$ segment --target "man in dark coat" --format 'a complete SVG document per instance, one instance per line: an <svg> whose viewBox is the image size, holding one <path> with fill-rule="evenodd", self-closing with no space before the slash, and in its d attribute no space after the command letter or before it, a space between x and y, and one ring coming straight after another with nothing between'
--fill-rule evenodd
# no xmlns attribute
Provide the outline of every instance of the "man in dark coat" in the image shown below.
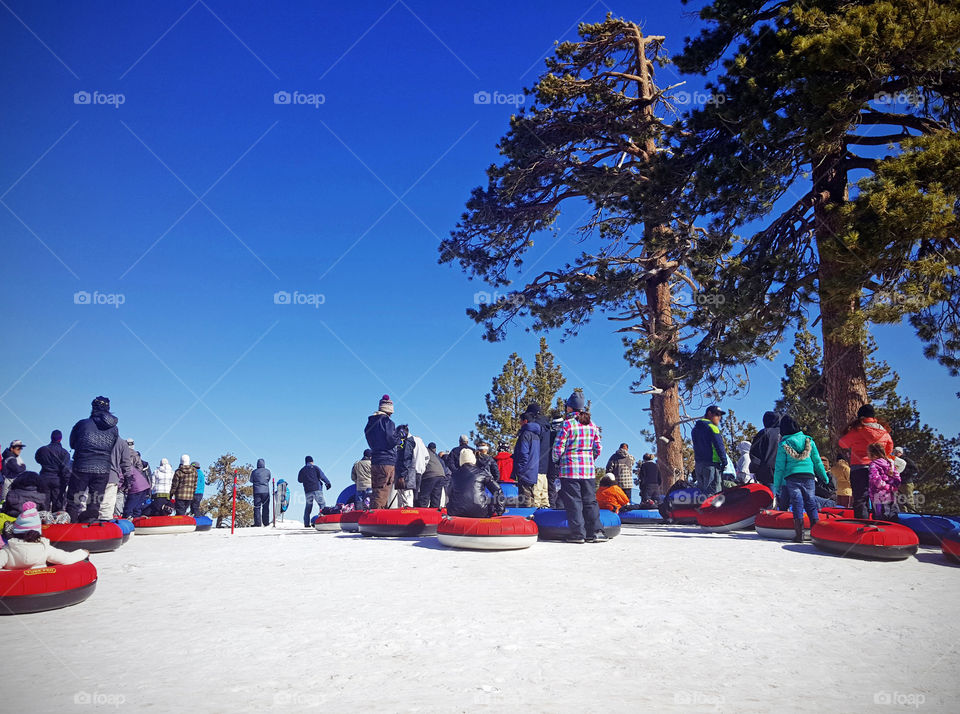
<svg viewBox="0 0 960 714"><path fill-rule="evenodd" d="M21 456L24 446L23 442L19 440L14 440L2 453L2 467L0 467L0 501L5 500L7 491L11 488L13 480L22 474L26 472L26 466Z"/></svg>
<svg viewBox="0 0 960 714"><path fill-rule="evenodd" d="M50 509L55 512L64 510L65 494L70 476L70 454L62 445L62 434L60 430L54 430L51 434L51 440L49 444L41 447L35 452L35 459L41 468L39 476L43 484L43 488L50 494Z"/></svg>
<svg viewBox="0 0 960 714"><path fill-rule="evenodd" d="M463 449L460 455L461 466L451 475L450 500L447 506L448 515L475 518L484 518L504 513L504 496L497 479L492 477L489 470L478 468L474 454L470 449Z"/></svg>
<svg viewBox="0 0 960 714"><path fill-rule="evenodd" d="M390 416L394 413L394 405L388 394L382 396L377 411L369 417L364 431L366 440L371 451L371 480L372 492L370 509L381 509L387 506L390 490L394 483L397 449L400 442L395 425Z"/></svg>
<svg viewBox="0 0 960 714"><path fill-rule="evenodd" d="M469 437L463 433L459 438L458 446L454 447L445 457L445 462L450 472L455 472L459 467L459 457L462 450L469 447Z"/></svg>
<svg viewBox="0 0 960 714"><path fill-rule="evenodd" d="M768 411L763 414L763 428L754 436L749 453L750 461L749 471L753 474L757 482L772 488L778 447L780 438L780 430L779 426L780 418L775 412Z"/></svg>
<svg viewBox="0 0 960 714"><path fill-rule="evenodd" d="M118 419L110 411L110 399L99 395L91 403L92 408L90 417L79 421L74 425L70 435L69 444L74 453L72 471L66 497L66 510L72 522L76 522L82 507L81 498L85 491L89 491L88 511L96 511L103 499L111 468L111 455L116 441L119 437L117 427Z"/></svg>
<svg viewBox="0 0 960 714"><path fill-rule="evenodd" d="M532 402L527 406L526 413L531 415L531 422L537 424L540 429L540 437L538 473L538 483L534 490L535 494L534 506L555 508L556 496L552 490L552 486L556 484L556 490L559 491L559 482L555 476L552 484L549 478L550 468L550 452L552 445L551 429L549 420L543 415L539 403Z"/></svg>
<svg viewBox="0 0 960 714"><path fill-rule="evenodd" d="M270 525L269 511L271 492L271 482L272 474L265 466L265 460L261 458L257 463L257 468L251 472L250 480L253 486L254 525L258 527Z"/></svg>
<svg viewBox="0 0 960 714"><path fill-rule="evenodd" d="M659 499L660 491L660 487L662 483L659 466L655 460L655 455L651 453L643 454L643 459L639 469L638 483L640 491L640 501L642 505L652 501L655 508Z"/></svg>
<svg viewBox="0 0 960 714"><path fill-rule="evenodd" d="M441 504L441 496L446 475L444 465L437 453L437 446L433 441L427 445L428 453L428 462L425 470L421 477L417 506L420 507L439 508Z"/></svg>
<svg viewBox="0 0 960 714"><path fill-rule="evenodd" d="M539 424L534 421L535 417L534 413L526 412L521 417L521 427L518 435L513 454L513 467L512 478L516 481L519 493L518 504L521 508L534 507L534 488L537 484L539 476L541 435Z"/></svg>
<svg viewBox="0 0 960 714"><path fill-rule="evenodd" d="M331 483L320 468L314 464L312 456L305 456L305 466L298 472L298 481L303 485L306 503L303 519L305 528L311 528L312 505L316 503L321 514L325 503L321 485L321 481L328 491L331 487Z"/></svg>

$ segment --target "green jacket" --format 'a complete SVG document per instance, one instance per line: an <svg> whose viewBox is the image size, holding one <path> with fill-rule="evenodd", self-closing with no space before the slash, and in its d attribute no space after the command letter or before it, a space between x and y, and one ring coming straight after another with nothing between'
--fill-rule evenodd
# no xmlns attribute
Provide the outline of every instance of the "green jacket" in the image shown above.
<svg viewBox="0 0 960 714"><path fill-rule="evenodd" d="M828 484L829 480L827 476L816 445L813 439L802 432L797 433L781 438L777 450L774 477L774 493L778 495L786 477L797 474L812 474L823 482ZM803 458L795 458L787 453L784 446L789 446L793 451L803 456L809 439L810 453Z"/></svg>

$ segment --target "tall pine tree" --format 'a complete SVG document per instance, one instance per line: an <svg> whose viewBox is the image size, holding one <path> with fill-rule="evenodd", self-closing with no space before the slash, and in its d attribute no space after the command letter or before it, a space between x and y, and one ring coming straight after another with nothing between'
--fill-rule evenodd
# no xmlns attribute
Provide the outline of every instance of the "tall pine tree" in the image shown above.
<svg viewBox="0 0 960 714"><path fill-rule="evenodd" d="M476 424L476 432L478 437L492 445L493 450L502 442L512 444L515 436L520 427L520 415L524 412L529 388L530 373L522 358L515 351L509 357L498 376L493 378L491 391L485 396L487 412L479 415Z"/></svg>
<svg viewBox="0 0 960 714"><path fill-rule="evenodd" d="M549 411L556 395L566 382L560 366L556 364L556 358L550 350L546 338L541 336L539 343L539 350L535 357L534 366L529 376L529 383L525 399L526 404L535 402L539 405L544 416Z"/></svg>
<svg viewBox="0 0 960 714"><path fill-rule="evenodd" d="M216 462L207 468L205 484L217 487L212 495L205 498L201 505L203 513L209 513L216 519L215 527L219 528L225 523L229 525L233 510L233 487L234 471L237 471L236 527L245 527L253 524L252 485L248 482L253 468L250 464L238 465L236 456L228 452L218 458Z"/></svg>

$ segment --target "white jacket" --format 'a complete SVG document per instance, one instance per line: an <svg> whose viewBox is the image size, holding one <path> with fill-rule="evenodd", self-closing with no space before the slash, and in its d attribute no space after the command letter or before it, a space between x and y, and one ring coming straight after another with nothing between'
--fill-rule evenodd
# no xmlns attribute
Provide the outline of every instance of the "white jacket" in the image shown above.
<svg viewBox="0 0 960 714"><path fill-rule="evenodd" d="M158 468L154 470L152 477L152 493L155 494L161 493L166 494L170 494L172 486L174 471L166 458L163 458Z"/></svg>
<svg viewBox="0 0 960 714"><path fill-rule="evenodd" d="M418 475L422 475L425 471L429 461L430 454L423 440L419 437L413 435L414 445L414 467L415 471Z"/></svg>
<svg viewBox="0 0 960 714"><path fill-rule="evenodd" d="M83 549L70 552L62 550L51 545L49 539L41 538L39 542L32 543L13 537L0 551L0 568L11 570L16 569L29 569L44 566L48 564L59 565L67 565L82 561L89 556L89 552Z"/></svg>

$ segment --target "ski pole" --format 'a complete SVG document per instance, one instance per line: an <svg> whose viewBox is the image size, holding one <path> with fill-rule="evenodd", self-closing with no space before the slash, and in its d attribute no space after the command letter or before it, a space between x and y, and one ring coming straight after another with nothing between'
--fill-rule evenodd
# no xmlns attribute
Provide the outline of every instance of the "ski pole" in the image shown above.
<svg viewBox="0 0 960 714"><path fill-rule="evenodd" d="M236 502L237 480L237 471L235 468L234 472L233 485L233 490L231 528L231 534L235 533L234 532L236 516Z"/></svg>
<svg viewBox="0 0 960 714"><path fill-rule="evenodd" d="M273 494L273 522L272 524L275 529L276 525L276 518L277 498L276 481L273 477L271 480L272 484Z"/></svg>

